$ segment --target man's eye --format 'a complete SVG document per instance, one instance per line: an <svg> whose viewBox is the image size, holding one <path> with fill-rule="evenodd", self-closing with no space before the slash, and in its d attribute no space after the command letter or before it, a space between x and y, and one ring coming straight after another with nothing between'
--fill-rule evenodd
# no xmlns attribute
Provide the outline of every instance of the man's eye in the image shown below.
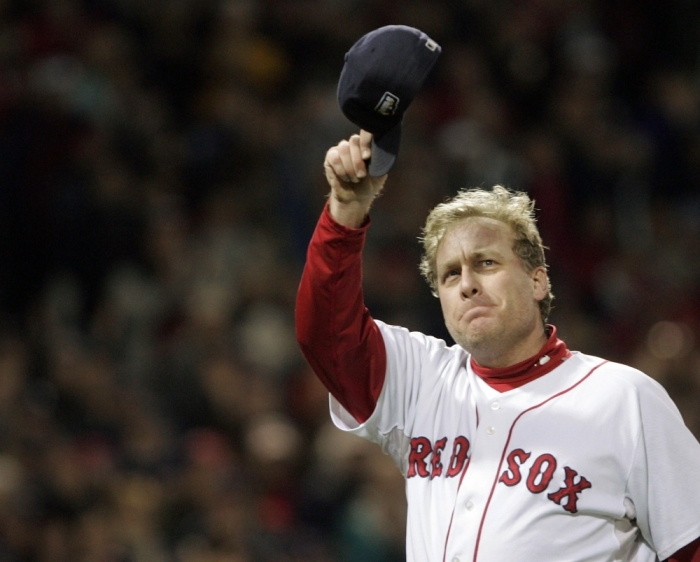
<svg viewBox="0 0 700 562"><path fill-rule="evenodd" d="M484 266L488 267L494 265L496 261L488 259L486 260L482 260L480 263Z"/></svg>

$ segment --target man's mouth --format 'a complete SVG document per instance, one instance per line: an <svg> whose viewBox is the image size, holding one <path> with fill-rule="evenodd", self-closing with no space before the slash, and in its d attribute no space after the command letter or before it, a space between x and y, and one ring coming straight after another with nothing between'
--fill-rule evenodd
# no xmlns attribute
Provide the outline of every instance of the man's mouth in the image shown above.
<svg viewBox="0 0 700 562"><path fill-rule="evenodd" d="M483 316L487 315L492 307L492 305L479 305L472 307L463 314L461 320L469 322L474 319Z"/></svg>

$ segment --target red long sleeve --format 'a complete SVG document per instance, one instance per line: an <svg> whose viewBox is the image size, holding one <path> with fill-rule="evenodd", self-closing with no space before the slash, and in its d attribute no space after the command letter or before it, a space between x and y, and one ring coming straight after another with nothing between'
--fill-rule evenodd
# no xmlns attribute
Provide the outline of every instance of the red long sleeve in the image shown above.
<svg viewBox="0 0 700 562"><path fill-rule="evenodd" d="M700 562L700 537L689 544L672 555L666 562Z"/></svg>
<svg viewBox="0 0 700 562"><path fill-rule="evenodd" d="M383 385L386 367L386 353L382 336L364 304L362 288L362 252L369 220L359 229L351 229L334 222L326 206L318 222L307 252L307 259L297 295L296 308L296 336L302 351L313 370L329 391L358 422L362 423L372 414Z"/></svg>

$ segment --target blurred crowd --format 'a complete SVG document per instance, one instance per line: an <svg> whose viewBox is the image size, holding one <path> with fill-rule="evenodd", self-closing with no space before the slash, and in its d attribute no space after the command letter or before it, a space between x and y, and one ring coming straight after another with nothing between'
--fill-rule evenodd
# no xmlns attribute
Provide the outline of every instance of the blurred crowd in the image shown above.
<svg viewBox="0 0 700 562"><path fill-rule="evenodd" d="M374 207L365 258L365 297L374 317L448 339L437 303L418 274L420 228L429 209L461 188L502 184L535 197L556 297L551 319L571 348L637 366L666 386L693 432L700 437L700 6L691 0L193 0L0 0L0 562L398 562L404 558L405 502L401 475L379 448L333 429L328 418L328 396L300 355L293 335L294 298L308 243L327 191L321 167L326 149L356 131L338 109L335 90L345 51L362 35L385 24L418 26L440 44L444 50L433 75L406 115L402 150L385 192Z"/></svg>

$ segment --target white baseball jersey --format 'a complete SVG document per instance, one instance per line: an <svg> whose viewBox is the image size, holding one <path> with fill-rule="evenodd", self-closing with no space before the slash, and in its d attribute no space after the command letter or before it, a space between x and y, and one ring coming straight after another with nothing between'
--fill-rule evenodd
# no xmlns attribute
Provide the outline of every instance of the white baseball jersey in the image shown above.
<svg viewBox="0 0 700 562"><path fill-rule="evenodd" d="M551 372L520 387L501 393L493 389L471 370L468 353L458 346L448 347L443 341L377 321L387 349L387 373L374 413L361 425L331 396L331 416L338 427L375 442L394 460L406 479L408 505L407 554L408 562L590 562L623 561L650 562L664 559L700 535L700 446L683 422L677 409L660 384L633 368L575 352Z"/></svg>

